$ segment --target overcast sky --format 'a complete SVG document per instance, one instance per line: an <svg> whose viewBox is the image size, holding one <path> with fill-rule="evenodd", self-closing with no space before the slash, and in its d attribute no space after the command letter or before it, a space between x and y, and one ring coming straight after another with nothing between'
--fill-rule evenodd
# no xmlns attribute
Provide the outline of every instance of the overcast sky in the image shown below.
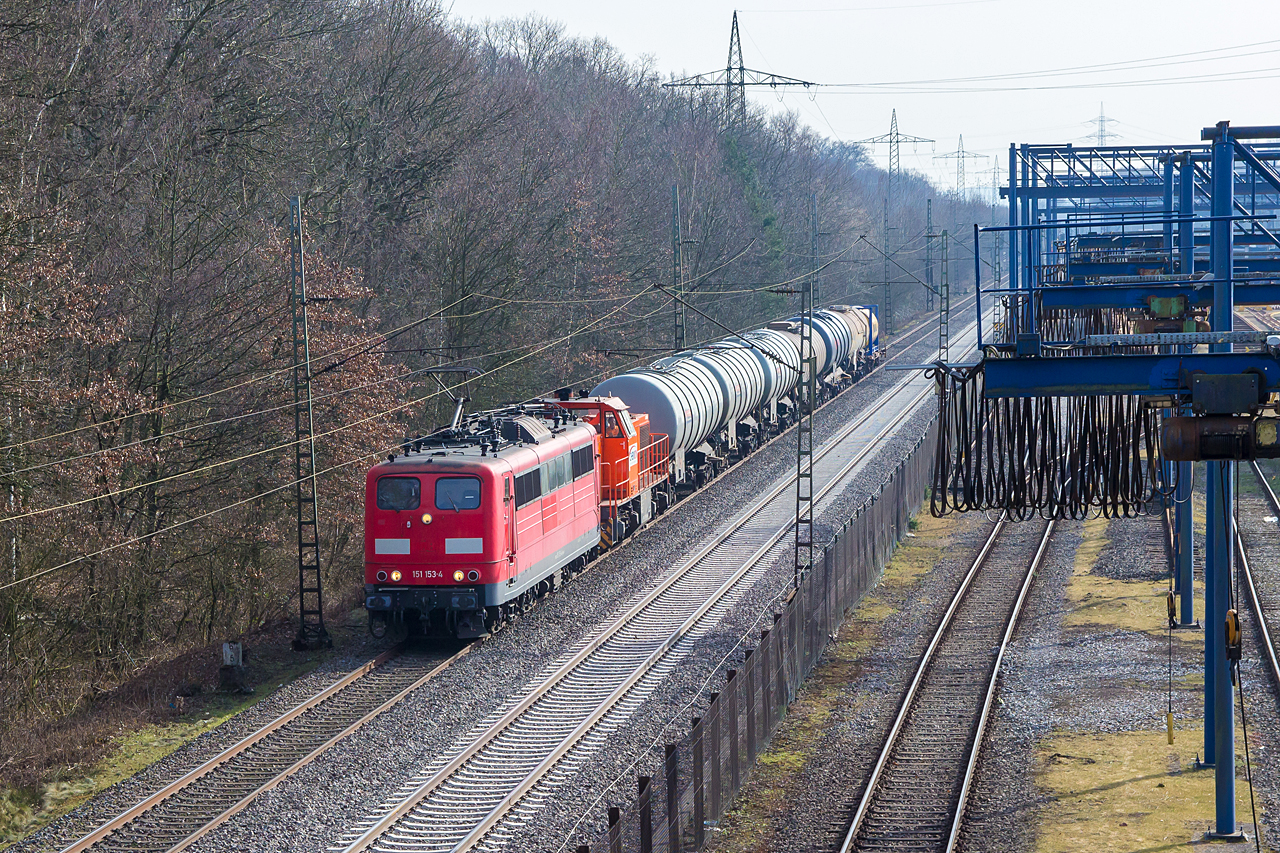
<svg viewBox="0 0 1280 853"><path fill-rule="evenodd" d="M850 142L888 133L892 109L896 109L901 133L937 140L902 147L902 167L927 174L944 187L955 186L957 159L935 159L935 155L955 151L962 133L965 150L988 156L966 160L966 187L991 186L995 155L1001 155L1002 184L1009 142L1097 144L1097 117L1105 112L1111 144L1198 143L1200 128L1227 118L1235 124L1280 124L1280 1L1254 0L1220 3L1177 0L1078 0L1068 3L1039 0L865 0L762 0L738 8L745 67L826 84L907 83L889 92L844 87L807 93L748 90L750 102L776 110L793 110L818 133ZM714 0L464 0L444 1L455 17L469 22L537 14L564 24L569 35L605 37L631 59L648 55L661 74L691 75L725 68L734 3ZM1108 69L1031 77L1029 73L1102 66ZM918 84L918 82L1010 75L999 80ZM936 91L940 88L1001 88L997 91ZM1160 80L1161 85L1095 85ZM881 144L872 151L882 163L888 150Z"/></svg>

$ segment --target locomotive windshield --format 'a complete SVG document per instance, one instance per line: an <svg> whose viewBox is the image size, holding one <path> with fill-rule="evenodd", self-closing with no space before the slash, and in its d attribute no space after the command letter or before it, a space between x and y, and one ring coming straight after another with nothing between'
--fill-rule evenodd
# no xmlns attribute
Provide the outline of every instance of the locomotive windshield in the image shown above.
<svg viewBox="0 0 1280 853"><path fill-rule="evenodd" d="M393 510L397 511L418 509L420 503L420 491L421 487L419 479L415 477L395 476L381 477L377 482L376 504L379 509Z"/></svg>
<svg viewBox="0 0 1280 853"><path fill-rule="evenodd" d="M435 503L436 509L460 511L466 509L477 509L480 505L480 482L478 478L472 477L444 477L436 480Z"/></svg>

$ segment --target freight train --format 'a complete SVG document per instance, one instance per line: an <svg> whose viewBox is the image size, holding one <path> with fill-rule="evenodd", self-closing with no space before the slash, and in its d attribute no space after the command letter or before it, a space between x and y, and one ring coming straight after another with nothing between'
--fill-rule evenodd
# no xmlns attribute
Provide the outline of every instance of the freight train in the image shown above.
<svg viewBox="0 0 1280 853"><path fill-rule="evenodd" d="M365 604L375 636L395 622L405 630L474 639L506 623L692 491L793 423L799 415L796 392L811 367L801 364L801 318L796 317L662 358L649 366L613 376L588 391L561 390L554 397L455 419L451 426L411 441L367 473L365 501ZM820 403L871 368L879 358L877 311L874 306L833 306L814 313L811 328L814 377Z"/></svg>

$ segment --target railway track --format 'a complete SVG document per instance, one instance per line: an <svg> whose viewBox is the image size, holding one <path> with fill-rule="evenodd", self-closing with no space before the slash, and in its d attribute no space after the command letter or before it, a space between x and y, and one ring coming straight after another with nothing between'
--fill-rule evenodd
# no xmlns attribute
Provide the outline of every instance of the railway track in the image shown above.
<svg viewBox="0 0 1280 853"><path fill-rule="evenodd" d="M1259 564L1272 566L1280 562L1280 527L1274 519L1280 516L1280 503L1257 462L1248 463L1257 481L1264 499L1257 501L1246 495L1239 495L1240 516L1237 520L1236 530L1242 591L1252 609L1264 659L1277 687L1280 688L1280 652L1275 644L1278 638L1276 620L1280 616L1280 579L1270 576L1261 576L1254 571L1254 557Z"/></svg>
<svg viewBox="0 0 1280 853"><path fill-rule="evenodd" d="M246 807L253 799L305 766L324 751L389 708L442 671L471 647L467 646L451 655L436 653L403 654L401 643L159 790L64 849L62 853L89 851L182 851ZM924 321L905 331L890 343L896 348L914 345L933 330L931 321Z"/></svg>
<svg viewBox="0 0 1280 853"><path fill-rule="evenodd" d="M1256 479L1262 498L1259 502L1247 495L1237 495L1241 517L1237 518L1236 531L1242 589L1253 611L1263 655L1276 687L1280 690L1280 652L1277 648L1280 627L1275 620L1280 619L1280 578L1255 574L1253 555L1261 566L1280 564L1280 526L1271 519L1280 518L1280 502L1257 461L1236 463L1242 467L1247 464ZM1270 311L1257 307L1238 308L1232 325L1238 328L1242 321L1246 328L1259 331L1275 328L1276 322Z"/></svg>
<svg viewBox="0 0 1280 853"><path fill-rule="evenodd" d="M723 526L710 543L685 560L659 584L585 638L497 718L484 722L465 738L465 745L437 762L400 791L381 813L355 828L334 851L460 851L501 846L562 780L604 743L604 733L620 725L680 661L680 652L717 622L755 578L791 546L787 538L794 522L793 477L789 475ZM918 376L902 380L895 388L908 390L906 402L891 392L817 450L814 461L815 517L823 499L837 492L880 440L914 412L917 404L933 392L932 382ZM848 438L865 426L872 434L865 441L846 444Z"/></svg>
<svg viewBox="0 0 1280 853"><path fill-rule="evenodd" d="M404 648L402 643L364 665L106 823L62 851L66 853L85 851L181 851L248 805L251 800L315 759L320 753L439 674L469 650L469 645L452 654Z"/></svg>
<svg viewBox="0 0 1280 853"><path fill-rule="evenodd" d="M1002 660L1033 579L1053 533L1054 522L1007 523L1002 516L966 574L919 663L851 821L840 829L839 851L952 851L956 844L973 775L994 696Z"/></svg>

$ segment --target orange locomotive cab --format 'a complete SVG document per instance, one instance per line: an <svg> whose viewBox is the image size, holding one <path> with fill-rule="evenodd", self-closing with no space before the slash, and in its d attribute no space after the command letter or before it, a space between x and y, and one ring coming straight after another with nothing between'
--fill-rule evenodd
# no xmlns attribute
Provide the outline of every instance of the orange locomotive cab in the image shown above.
<svg viewBox="0 0 1280 853"><path fill-rule="evenodd" d="M601 527L603 542L606 546L617 543L669 507L675 497L670 483L669 436L650 432L648 414L630 412L627 404L617 397L572 397L563 390L556 402L596 428L599 451L597 464L601 483Z"/></svg>

